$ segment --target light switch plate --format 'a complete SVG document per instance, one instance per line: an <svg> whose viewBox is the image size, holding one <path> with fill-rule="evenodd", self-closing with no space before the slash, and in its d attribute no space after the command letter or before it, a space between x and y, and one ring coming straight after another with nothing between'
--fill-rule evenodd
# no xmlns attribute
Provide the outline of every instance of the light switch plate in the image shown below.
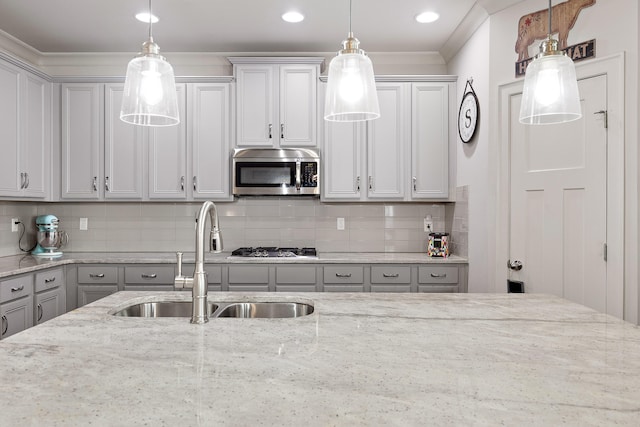
<svg viewBox="0 0 640 427"><path fill-rule="evenodd" d="M88 218L80 218L79 226L79 230L84 231L88 230Z"/></svg>
<svg viewBox="0 0 640 427"><path fill-rule="evenodd" d="M337 218L337 229L340 230L344 230L345 228L345 219L343 218Z"/></svg>

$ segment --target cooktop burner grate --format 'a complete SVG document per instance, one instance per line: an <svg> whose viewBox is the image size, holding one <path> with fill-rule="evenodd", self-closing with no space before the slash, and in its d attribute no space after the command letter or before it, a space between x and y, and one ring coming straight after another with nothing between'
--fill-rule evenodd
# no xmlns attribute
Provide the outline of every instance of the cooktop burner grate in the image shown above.
<svg viewBox="0 0 640 427"><path fill-rule="evenodd" d="M232 251L232 256L249 257L316 257L317 253L315 248L276 247L242 247Z"/></svg>

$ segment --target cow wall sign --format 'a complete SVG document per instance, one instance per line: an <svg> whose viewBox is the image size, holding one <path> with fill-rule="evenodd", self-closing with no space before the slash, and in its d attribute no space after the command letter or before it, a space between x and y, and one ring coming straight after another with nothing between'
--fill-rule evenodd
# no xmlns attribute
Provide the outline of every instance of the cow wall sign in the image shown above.
<svg viewBox="0 0 640 427"><path fill-rule="evenodd" d="M552 16L551 29L548 28L549 10L545 9L524 15L519 20L517 38L515 46L515 50L518 55L518 60L515 65L515 76L519 77L524 75L526 68L533 58L527 58L529 47L536 42L543 40L550 34L558 34L559 48L567 53L567 55L575 61L595 57L596 47L595 39L567 47L567 41L570 31L575 25L579 15L582 10L595 4L597 0L567 0L552 7Z"/></svg>

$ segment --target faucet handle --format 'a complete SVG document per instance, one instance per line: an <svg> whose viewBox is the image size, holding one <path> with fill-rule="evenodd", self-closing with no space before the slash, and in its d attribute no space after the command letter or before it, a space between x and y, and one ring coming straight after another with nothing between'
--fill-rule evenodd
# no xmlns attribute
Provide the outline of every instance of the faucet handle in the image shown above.
<svg viewBox="0 0 640 427"><path fill-rule="evenodd" d="M182 267L183 253L179 251L177 253L176 251L177 265L177 276L182 276Z"/></svg>

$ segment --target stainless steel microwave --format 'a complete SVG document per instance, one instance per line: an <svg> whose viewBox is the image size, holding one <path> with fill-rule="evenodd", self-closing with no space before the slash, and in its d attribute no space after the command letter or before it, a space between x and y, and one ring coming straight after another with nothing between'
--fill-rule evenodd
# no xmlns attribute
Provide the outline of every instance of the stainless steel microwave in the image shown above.
<svg viewBox="0 0 640 427"><path fill-rule="evenodd" d="M315 196L320 194L319 184L320 180L320 156L318 150L306 148L249 148L245 149L235 149L232 158L233 195L302 195Z"/></svg>

